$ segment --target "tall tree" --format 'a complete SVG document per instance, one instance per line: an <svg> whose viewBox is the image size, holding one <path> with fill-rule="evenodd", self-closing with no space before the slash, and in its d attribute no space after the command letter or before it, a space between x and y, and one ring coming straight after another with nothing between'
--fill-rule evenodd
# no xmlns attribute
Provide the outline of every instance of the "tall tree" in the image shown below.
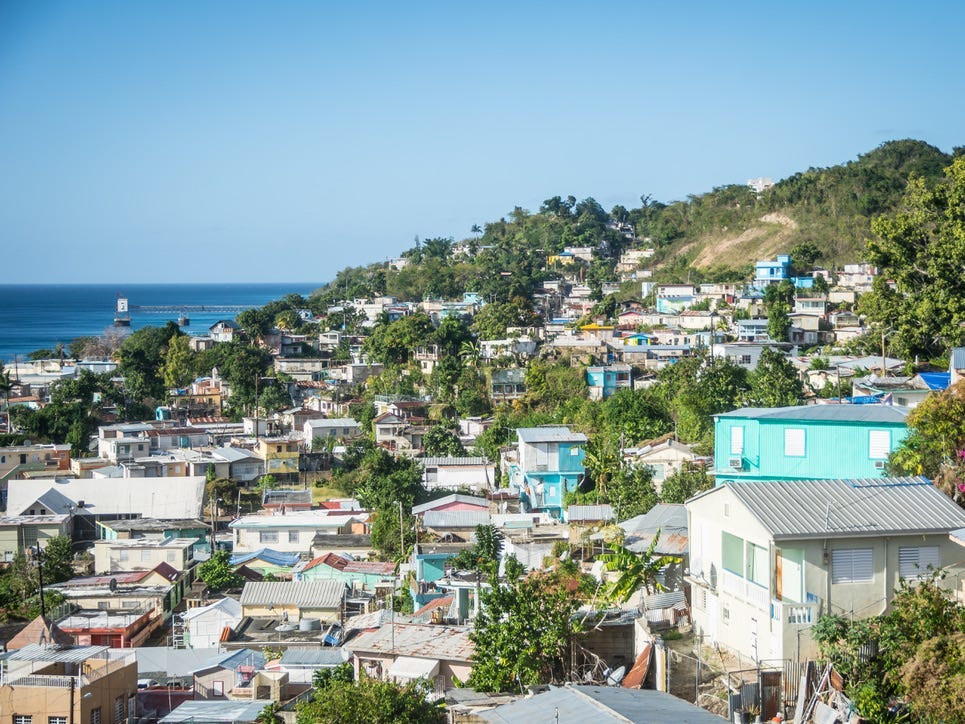
<svg viewBox="0 0 965 724"><path fill-rule="evenodd" d="M762 352L756 368L747 376L750 383L750 404L760 407L779 407L799 404L803 394L803 385L793 365L783 354L771 348L765 348Z"/></svg>
<svg viewBox="0 0 965 724"><path fill-rule="evenodd" d="M868 260L879 268L879 275L872 292L862 298L861 309L881 328L893 328L892 348L909 357L917 354L932 355L965 343L965 279L962 262L965 257L965 156L958 156L945 171L945 179L932 185L922 178L911 178L901 208L872 220L873 237L867 244Z"/></svg>

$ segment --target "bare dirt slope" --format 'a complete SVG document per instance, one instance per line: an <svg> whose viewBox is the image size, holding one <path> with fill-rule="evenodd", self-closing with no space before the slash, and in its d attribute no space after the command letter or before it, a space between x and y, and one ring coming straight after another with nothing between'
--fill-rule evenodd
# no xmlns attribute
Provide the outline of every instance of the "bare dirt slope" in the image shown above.
<svg viewBox="0 0 965 724"><path fill-rule="evenodd" d="M788 250L798 225L794 220L781 213L770 213L759 218L760 225L746 230L737 236L707 237L700 245L700 249L693 261L693 267L704 268L715 266L736 267L746 265L760 259L773 258L777 253ZM682 248L681 253L692 250L697 244Z"/></svg>

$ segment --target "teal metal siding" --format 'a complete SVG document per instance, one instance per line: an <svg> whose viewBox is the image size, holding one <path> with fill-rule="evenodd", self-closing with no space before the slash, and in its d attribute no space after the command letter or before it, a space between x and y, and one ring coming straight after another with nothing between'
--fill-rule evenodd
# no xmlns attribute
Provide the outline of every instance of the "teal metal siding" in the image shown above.
<svg viewBox="0 0 965 724"><path fill-rule="evenodd" d="M907 426L897 424L784 421L764 421L736 418L718 418L715 428L715 468L720 472L717 477L718 484L734 480L846 479L880 477L884 475L884 470L876 465L869 453L871 430L886 430L890 431L890 451L894 450L908 434ZM801 457L785 455L785 432L789 429L803 429L805 433L805 455ZM743 452L740 456L731 452L731 429L739 426L744 428ZM744 469L739 473L729 471L729 460L741 456Z"/></svg>
<svg viewBox="0 0 965 724"><path fill-rule="evenodd" d="M561 472L572 472L583 473L585 468L583 462L585 452L580 444L572 443L560 443L558 451L558 470Z"/></svg>

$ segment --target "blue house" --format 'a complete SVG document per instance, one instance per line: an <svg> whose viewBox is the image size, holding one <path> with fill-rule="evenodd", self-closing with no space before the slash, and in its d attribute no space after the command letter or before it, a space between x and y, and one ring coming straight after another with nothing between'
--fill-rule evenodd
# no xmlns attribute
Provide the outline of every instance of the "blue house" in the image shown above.
<svg viewBox="0 0 965 724"><path fill-rule="evenodd" d="M769 408L747 408L715 416L715 469L717 485L738 481L768 481L814 479L864 479L884 476L888 457L908 434L906 418L910 408L885 405L814 405L808 406Z"/></svg>
<svg viewBox="0 0 965 724"><path fill-rule="evenodd" d="M517 448L515 457L508 461L507 467L512 484L519 489L521 506L524 512L532 510L546 511L558 518L562 517L564 495L577 489L585 474L584 460L587 437L581 433L575 433L563 426L548 426L536 428L521 428L517 430Z"/></svg>
<svg viewBox="0 0 965 724"><path fill-rule="evenodd" d="M619 389L631 387L631 367L627 364L616 364L607 366L591 366L586 369L586 373L589 395L591 400L601 400L609 398Z"/></svg>
<svg viewBox="0 0 965 724"><path fill-rule="evenodd" d="M789 278L791 259L789 255L778 255L776 260L757 261L755 266L756 270L755 277L755 285L759 287L774 283L778 283Z"/></svg>

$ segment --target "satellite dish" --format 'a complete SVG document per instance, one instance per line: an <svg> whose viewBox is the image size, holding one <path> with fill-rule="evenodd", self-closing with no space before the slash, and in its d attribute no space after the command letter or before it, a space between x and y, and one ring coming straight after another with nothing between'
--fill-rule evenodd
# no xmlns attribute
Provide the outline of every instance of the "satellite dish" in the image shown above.
<svg viewBox="0 0 965 724"><path fill-rule="evenodd" d="M117 579L112 577L109 582L109 588L112 593L116 592L117 588Z"/></svg>
<svg viewBox="0 0 965 724"><path fill-rule="evenodd" d="M626 666L621 666L606 675L606 684L609 686L618 686L623 679L626 673Z"/></svg>

